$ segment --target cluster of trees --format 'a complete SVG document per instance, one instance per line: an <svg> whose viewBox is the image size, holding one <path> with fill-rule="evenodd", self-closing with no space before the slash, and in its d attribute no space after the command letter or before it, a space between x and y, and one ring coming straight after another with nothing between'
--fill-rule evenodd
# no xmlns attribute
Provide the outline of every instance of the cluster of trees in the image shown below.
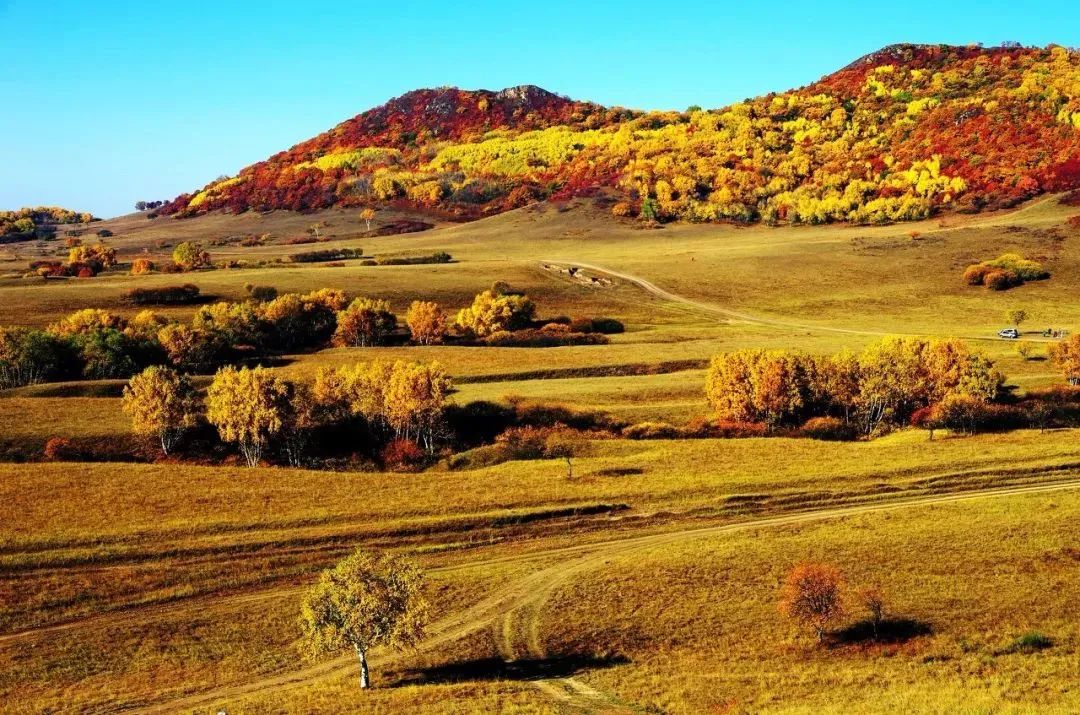
<svg viewBox="0 0 1080 715"><path fill-rule="evenodd" d="M154 200L150 201L140 200L135 202L134 209L139 212L157 209L165 205L168 202L164 200Z"/></svg>
<svg viewBox="0 0 1080 715"><path fill-rule="evenodd" d="M379 361L321 370L312 384L288 380L270 369L227 366L218 370L202 399L188 376L166 366L150 366L132 378L124 389L123 410L131 417L133 433L155 437L167 456L183 434L205 423L213 427L223 442L235 445L249 466L256 466L273 451L294 467L306 463L310 446L325 429L352 428L356 439L364 438L381 445L393 439L410 442L432 453L441 435L446 401L452 386L449 377L437 363L426 364L398 361L391 363Z"/></svg>
<svg viewBox="0 0 1080 715"><path fill-rule="evenodd" d="M797 425L811 418L832 418L869 435L881 426L906 424L917 410L962 399L986 404L998 398L1004 378L989 359L970 350L959 340L934 340L894 337L869 346L858 356L848 352L822 357L786 350L746 350L714 356L706 377L706 395L718 418L723 420L764 423L771 428Z"/></svg>
<svg viewBox="0 0 1080 715"><path fill-rule="evenodd" d="M117 250L100 242L92 245L83 245L80 240L76 239L71 242L67 262L51 261L36 261L30 264L30 268L42 277L63 276L86 278L95 276L104 270L111 268L117 264Z"/></svg>
<svg viewBox="0 0 1080 715"><path fill-rule="evenodd" d="M1000 291L1031 281L1048 279L1051 275L1039 262L1023 258L1020 254L1010 253L1002 255L995 259L974 264L965 269L963 276L965 283L974 286L984 286L991 290Z"/></svg>
<svg viewBox="0 0 1080 715"><path fill-rule="evenodd" d="M322 289L303 294L281 293L268 286L250 286L248 299L240 302L220 302L199 306L190 322L175 321L147 308L130 318L98 309L79 310L43 330L0 328L0 389L62 378L106 379L127 377L150 365L167 365L188 372L204 372L246 359L325 346L370 347L401 339L397 317L387 301L362 297L350 300L342 290ZM621 325L609 319L569 321L532 331L535 307L527 297L499 285L478 295L471 307L460 311L452 327L438 303L414 300L404 318L411 340L420 345L435 345L452 335L465 340L483 339L496 344L548 345L604 337L598 333L621 329ZM129 291L124 300L136 304L187 304L200 301L198 287L191 285ZM556 336L550 327L559 328L559 343L538 341L532 333ZM527 335L521 341L513 342L514 330ZM591 334L573 332L575 327Z"/></svg>
<svg viewBox="0 0 1080 715"><path fill-rule="evenodd" d="M37 236L50 238L55 236L55 225L60 224L84 224L98 220L90 213L74 211L58 207L34 207L10 211L0 211L0 242L23 240Z"/></svg>
<svg viewBox="0 0 1080 715"><path fill-rule="evenodd" d="M804 88L752 99L719 110L639 113L535 96L536 111L501 113L502 124L491 124L492 109L502 101L456 90L439 90L438 106L457 106L454 113L441 113L408 94L309 141L170 203L164 210L185 215L216 209L309 209L338 204L402 201L477 216L553 196L572 195L600 185L620 188L625 199L614 206L615 213L652 219L717 220L818 223L830 221L880 222L924 218L945 205L969 210L1009 205L1041 192L1080 186L1080 161L1075 157L1080 135L1080 53L1062 48L970 48L915 45L889 48Z"/></svg>

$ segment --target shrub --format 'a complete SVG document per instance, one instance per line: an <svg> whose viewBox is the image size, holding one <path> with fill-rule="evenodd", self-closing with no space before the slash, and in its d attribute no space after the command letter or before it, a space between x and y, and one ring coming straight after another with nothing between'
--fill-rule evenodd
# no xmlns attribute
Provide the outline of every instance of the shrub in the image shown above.
<svg viewBox="0 0 1080 715"><path fill-rule="evenodd" d="M1017 638L1005 648L1003 652L1009 654L1020 653L1025 654L1029 654L1053 647L1054 641L1049 637L1039 632L1032 631L1024 634Z"/></svg>
<svg viewBox="0 0 1080 715"><path fill-rule="evenodd" d="M145 275L151 273L154 268L154 264L150 259L144 258L137 258L132 261L130 273L133 275Z"/></svg>
<svg viewBox="0 0 1080 715"><path fill-rule="evenodd" d="M984 283L987 288L994 291L1002 291L1019 284L1020 282L1017 275L1011 271L1005 270L991 270L985 275Z"/></svg>
<svg viewBox="0 0 1080 715"><path fill-rule="evenodd" d="M1022 284L1027 281L1042 280L1050 277L1050 273L1038 262L1026 259L1019 255L1010 253L1002 255L995 259L970 266L964 271L963 278L968 285L984 285L990 289L998 291Z"/></svg>
<svg viewBox="0 0 1080 715"><path fill-rule="evenodd" d="M412 440L399 438L391 441L381 450L380 457L383 464L389 471L415 471L422 467L427 458L426 452Z"/></svg>
<svg viewBox="0 0 1080 715"><path fill-rule="evenodd" d="M545 329L529 329L512 332L506 331L500 331L489 335L483 339L482 344L493 347L525 347L538 348L580 345L600 345L609 343L607 336L595 333L578 333L567 330L554 330L545 325Z"/></svg>
<svg viewBox="0 0 1080 715"><path fill-rule="evenodd" d="M964 282L969 285L976 286L980 286L984 285L986 275L992 270L988 265L980 263L969 266L965 271L963 275Z"/></svg>
<svg viewBox="0 0 1080 715"><path fill-rule="evenodd" d="M124 302L135 305L188 305L202 302L199 287L191 283L178 286L169 286L157 288L135 288L124 293L121 298Z"/></svg>
<svg viewBox="0 0 1080 715"><path fill-rule="evenodd" d="M203 247L201 243L185 241L176 246L172 253L172 260L181 270L186 271L194 270L211 266L211 259L210 255Z"/></svg>
<svg viewBox="0 0 1080 715"><path fill-rule="evenodd" d="M841 419L832 417L815 417L806 421L800 431L803 436L813 439L828 441L846 441L856 439L856 429L853 425Z"/></svg>
<svg viewBox="0 0 1080 715"><path fill-rule="evenodd" d="M311 263L344 260L358 258L363 255L363 250L358 248L342 248L338 249L333 249L305 252L293 254L287 259L294 263Z"/></svg>
<svg viewBox="0 0 1080 715"><path fill-rule="evenodd" d="M79 459L79 454L72 444L71 440L61 437L52 437L46 442L43 452L43 459L47 461L73 461Z"/></svg>
<svg viewBox="0 0 1080 715"><path fill-rule="evenodd" d="M452 256L444 251L440 251L430 255L406 257L386 257L378 258L371 262L366 261L361 265L395 266L408 265L443 264L452 262Z"/></svg>
<svg viewBox="0 0 1080 715"><path fill-rule="evenodd" d="M629 439L641 440L652 439L675 439L684 436L684 432L677 427L666 422L642 422L624 427L621 431L623 437Z"/></svg>
<svg viewBox="0 0 1080 715"><path fill-rule="evenodd" d="M278 292L276 288L269 286L258 286L249 283L245 285L245 289L251 299L258 302L269 302L278 297Z"/></svg>

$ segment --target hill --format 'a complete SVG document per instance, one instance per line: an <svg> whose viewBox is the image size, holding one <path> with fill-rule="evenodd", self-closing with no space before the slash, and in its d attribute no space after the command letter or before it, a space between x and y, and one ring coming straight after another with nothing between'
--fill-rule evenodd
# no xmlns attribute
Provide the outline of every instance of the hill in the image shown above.
<svg viewBox="0 0 1080 715"><path fill-rule="evenodd" d="M614 213L664 220L818 223L836 221L871 223L924 218L942 209L973 210L1011 206L1041 193L1080 187L1080 52L1056 46L1043 49L1007 46L992 48L908 44L885 47L806 87L752 99L720 109L645 113L572 101L530 85L494 92L447 88L411 92L345 122L331 130L169 203L162 212L185 216L216 210L307 210L335 206L396 205L472 219L548 198L581 195L601 188L614 190Z"/></svg>

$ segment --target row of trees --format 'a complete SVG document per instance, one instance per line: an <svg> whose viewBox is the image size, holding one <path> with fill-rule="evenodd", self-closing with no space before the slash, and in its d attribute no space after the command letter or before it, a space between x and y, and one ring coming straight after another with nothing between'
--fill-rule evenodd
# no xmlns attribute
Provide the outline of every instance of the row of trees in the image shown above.
<svg viewBox="0 0 1080 715"><path fill-rule="evenodd" d="M378 361L340 368L321 369L313 384L289 380L269 369L226 366L217 372L202 399L188 376L165 366L151 366L132 378L124 389L123 410L131 418L133 432L155 438L166 456L174 449L182 435L205 422L214 428L222 441L236 446L249 466L257 466L272 449L282 454L287 462L295 467L305 463L306 451L315 433L326 427L355 424L375 439L393 438L415 442L432 452L440 435L447 398L453 385L439 363L389 362Z"/></svg>
<svg viewBox="0 0 1080 715"><path fill-rule="evenodd" d="M810 418L830 416L858 426L867 435L883 424L905 424L917 409L959 398L988 402L997 398L1005 378L994 367L992 362L959 341L893 337L871 345L858 355L846 352L824 358L790 350L746 350L714 356L706 377L706 395L719 419L743 422L761 422L772 428L799 424Z"/></svg>
<svg viewBox="0 0 1080 715"><path fill-rule="evenodd" d="M58 321L44 331L18 328L0 328L0 389L57 379L105 379L127 377L147 366L161 363L186 372L204 372L249 358L328 345L365 347L385 344L398 334L398 319L387 301L360 297L350 300L342 290L322 289L303 294L281 293L262 287L240 302L219 302L199 307L190 322L175 321L149 309L128 318L99 309L82 309ZM438 303L415 300L406 311L405 322L412 341L423 346L441 343L451 332L465 339L497 337L531 325L536 309L528 297L497 286L478 295L471 306L459 312L452 324Z"/></svg>

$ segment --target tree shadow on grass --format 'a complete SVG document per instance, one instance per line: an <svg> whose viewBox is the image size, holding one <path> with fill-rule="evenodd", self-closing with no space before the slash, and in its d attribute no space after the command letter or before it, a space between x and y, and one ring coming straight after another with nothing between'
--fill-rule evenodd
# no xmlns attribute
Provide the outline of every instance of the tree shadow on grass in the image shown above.
<svg viewBox="0 0 1080 715"><path fill-rule="evenodd" d="M544 658L519 660L511 662L496 657L444 664L411 671L405 674L397 681L396 685L406 685L487 681L526 681L553 678L563 678L572 676L586 670L601 669L627 663L629 659L622 656L600 657L584 655L567 655Z"/></svg>
<svg viewBox="0 0 1080 715"><path fill-rule="evenodd" d="M862 620L831 634L830 643L835 646L876 644L901 644L918 637L929 635L934 631L929 623L909 618L885 618L877 623L876 627L872 620Z"/></svg>

